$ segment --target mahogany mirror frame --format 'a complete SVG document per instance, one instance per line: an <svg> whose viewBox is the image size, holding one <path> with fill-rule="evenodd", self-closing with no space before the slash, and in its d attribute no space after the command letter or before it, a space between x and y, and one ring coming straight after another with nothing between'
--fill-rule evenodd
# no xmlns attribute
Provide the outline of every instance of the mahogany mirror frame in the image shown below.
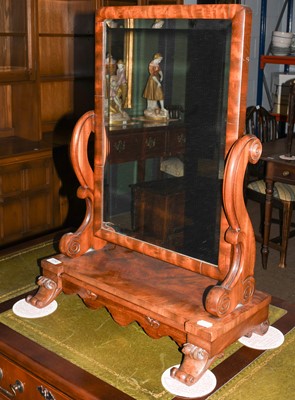
<svg viewBox="0 0 295 400"><path fill-rule="evenodd" d="M108 7L99 9L96 16L95 73L95 111L89 112L83 127L78 128L72 139L71 152L72 159L83 159L83 163L78 161L78 165L86 165L84 171L75 170L79 180L83 183L77 196L85 199L88 210L84 222L76 234L79 235L79 231L86 230L90 234L83 234L79 240L79 248L76 252L68 249L73 248L75 244L68 245L72 237L64 237L60 245L62 252L72 257L79 256L90 248L98 249L103 247L107 242L116 244L189 270L204 274L218 280L224 279L230 267L231 244L226 241L226 232L229 227L228 216L222 207L221 213L219 254L217 266L137 239L117 233L104 224L103 218L104 166L108 150L104 119L104 84L103 80L105 64L105 49L103 45L105 40L106 30L104 21L109 19L224 19L232 21L231 49L230 56L227 117L224 160L231 147L237 139L243 135L246 105L249 57L250 50L251 10L245 6L224 4L222 5L188 5L160 6ZM95 132L95 149L94 172L83 155L85 149L81 152L81 145L78 146L80 133L84 131ZM91 189L82 191L82 187Z"/></svg>

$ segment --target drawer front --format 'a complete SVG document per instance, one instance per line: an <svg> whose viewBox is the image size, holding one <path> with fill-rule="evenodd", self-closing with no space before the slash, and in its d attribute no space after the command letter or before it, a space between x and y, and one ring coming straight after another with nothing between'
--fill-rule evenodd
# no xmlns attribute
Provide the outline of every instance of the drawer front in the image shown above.
<svg viewBox="0 0 295 400"><path fill-rule="evenodd" d="M36 400L40 399L61 400L70 400L71 398L57 390L41 380L40 380L6 358L2 356L0 359L0 399L7 399L11 398L20 399Z"/></svg>
<svg viewBox="0 0 295 400"><path fill-rule="evenodd" d="M141 158L141 153L142 139L141 135L115 135L109 137L109 153L108 158L109 162L114 164L119 163L138 160Z"/></svg>
<svg viewBox="0 0 295 400"><path fill-rule="evenodd" d="M143 159L164 156L165 152L165 130L162 131L164 132L152 132L144 134L143 151Z"/></svg>
<svg viewBox="0 0 295 400"><path fill-rule="evenodd" d="M294 171L291 170L287 168L281 168L281 170L276 172L275 179L282 180L290 181L291 184L294 184L295 179L295 175Z"/></svg>
<svg viewBox="0 0 295 400"><path fill-rule="evenodd" d="M267 176L271 176L271 172L273 172L273 180L275 181L286 182L284 183L294 184L295 178L295 167L288 166L279 164L274 164L268 163L272 165L270 165L270 169L267 173ZM274 169L272 171L271 167L272 168Z"/></svg>
<svg viewBox="0 0 295 400"><path fill-rule="evenodd" d="M171 130L168 132L167 143L167 147L166 151L168 156L180 154L182 154L185 152L186 142L186 138L185 129L174 129L176 130Z"/></svg>

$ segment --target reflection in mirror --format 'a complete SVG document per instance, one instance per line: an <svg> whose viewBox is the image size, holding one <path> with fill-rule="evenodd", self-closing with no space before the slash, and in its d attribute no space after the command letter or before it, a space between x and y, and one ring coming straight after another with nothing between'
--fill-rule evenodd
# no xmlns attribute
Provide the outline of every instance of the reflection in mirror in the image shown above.
<svg viewBox="0 0 295 400"><path fill-rule="evenodd" d="M221 201L221 189L223 174L231 34L231 20L178 20L136 20L132 21L114 20L107 22L107 34L105 114L106 127L109 147L105 171L105 193L104 221L118 232L214 264L218 262Z"/></svg>

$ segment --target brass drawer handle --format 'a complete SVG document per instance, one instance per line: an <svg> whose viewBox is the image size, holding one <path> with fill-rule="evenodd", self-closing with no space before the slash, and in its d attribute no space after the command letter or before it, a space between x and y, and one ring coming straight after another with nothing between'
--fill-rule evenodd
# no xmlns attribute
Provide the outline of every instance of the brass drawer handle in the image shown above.
<svg viewBox="0 0 295 400"><path fill-rule="evenodd" d="M185 144L186 142L186 138L184 134L182 133L183 134L179 134L177 137L177 142L180 144Z"/></svg>
<svg viewBox="0 0 295 400"><path fill-rule="evenodd" d="M160 322L153 318L148 316L145 317L150 326L157 329L158 328L160 327Z"/></svg>
<svg viewBox="0 0 295 400"><path fill-rule="evenodd" d="M290 171L286 170L282 172L282 174L285 178L286 177L290 175Z"/></svg>
<svg viewBox="0 0 295 400"><path fill-rule="evenodd" d="M10 399L12 399L17 396L17 392L22 393L24 392L24 386L22 382L18 380L16 380L14 384L10 384L10 386L11 392L5 389L0 386L0 393L1 393ZM0 369L0 381L3 377L3 371L4 370Z"/></svg>
<svg viewBox="0 0 295 400"><path fill-rule="evenodd" d="M125 141L121 140L120 140L116 142L115 141L114 146L117 152L121 153L122 152L125 150L126 145Z"/></svg>
<svg viewBox="0 0 295 400"><path fill-rule="evenodd" d="M37 389L42 396L43 396L45 400L55 400L55 398L48 389L42 386L38 386Z"/></svg>
<svg viewBox="0 0 295 400"><path fill-rule="evenodd" d="M156 139L152 137L148 137L145 142L147 148L149 149L153 149L156 145Z"/></svg>

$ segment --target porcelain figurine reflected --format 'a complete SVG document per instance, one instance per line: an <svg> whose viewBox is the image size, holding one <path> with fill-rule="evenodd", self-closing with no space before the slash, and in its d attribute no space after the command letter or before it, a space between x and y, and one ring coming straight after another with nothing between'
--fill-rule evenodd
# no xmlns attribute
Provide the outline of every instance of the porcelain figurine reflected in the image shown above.
<svg viewBox="0 0 295 400"><path fill-rule="evenodd" d="M149 64L149 77L145 88L143 93L143 97L147 99L147 108L144 112L144 116L148 119L159 120L168 119L168 111L164 107L164 94L162 89L163 73L161 69L160 64L163 59L162 55L160 53L156 53L153 58L153 59Z"/></svg>
<svg viewBox="0 0 295 400"><path fill-rule="evenodd" d="M163 28L163 27L165 23L165 21L161 19L156 19L153 24L152 27L154 29L159 29Z"/></svg>
<svg viewBox="0 0 295 400"><path fill-rule="evenodd" d="M123 109L126 101L127 95L127 80L125 70L125 66L123 60L118 60L117 65L116 74L110 76L109 85L110 86L109 93L109 115L111 124L123 124L127 122L130 118L126 111Z"/></svg>
<svg viewBox="0 0 295 400"><path fill-rule="evenodd" d="M105 64L106 72L106 76L114 75L116 72L116 61L112 56L112 55L108 53L106 57Z"/></svg>

